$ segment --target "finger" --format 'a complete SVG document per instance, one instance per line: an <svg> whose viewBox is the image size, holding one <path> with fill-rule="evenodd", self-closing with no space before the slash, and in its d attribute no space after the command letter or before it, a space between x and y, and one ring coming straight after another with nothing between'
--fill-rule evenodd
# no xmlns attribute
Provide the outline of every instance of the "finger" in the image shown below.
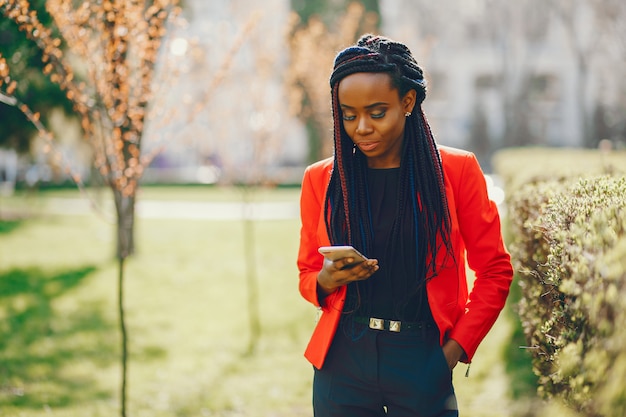
<svg viewBox="0 0 626 417"><path fill-rule="evenodd" d="M358 279L361 280L365 280L370 278L378 269L378 267L375 268L369 269L366 269L358 275Z"/></svg>
<svg viewBox="0 0 626 417"><path fill-rule="evenodd" d="M347 258L334 261L325 262L323 268L327 272L323 275L328 279L328 283L332 282L335 285L345 285L351 282L368 279L372 274L378 270L378 261L374 259L363 262L359 262L350 264L346 262Z"/></svg>
<svg viewBox="0 0 626 417"><path fill-rule="evenodd" d="M352 281L365 280L371 277L378 269L378 264L371 264L364 262L355 266L348 270L350 274L350 280Z"/></svg>
<svg viewBox="0 0 626 417"><path fill-rule="evenodd" d="M364 262L355 260L355 258L351 257L345 257L347 258L342 258L335 261L335 267L340 270L353 268L354 267Z"/></svg>
<svg viewBox="0 0 626 417"><path fill-rule="evenodd" d="M348 258L343 258L335 261L335 266L339 269L350 269L354 268L358 266L372 269L378 263L377 259L369 259L364 261L350 257L346 257Z"/></svg>

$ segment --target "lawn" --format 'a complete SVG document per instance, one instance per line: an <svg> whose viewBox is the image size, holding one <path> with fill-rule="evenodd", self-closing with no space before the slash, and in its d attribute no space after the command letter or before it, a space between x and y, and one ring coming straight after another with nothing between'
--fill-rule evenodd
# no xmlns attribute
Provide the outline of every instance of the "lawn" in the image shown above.
<svg viewBox="0 0 626 417"><path fill-rule="evenodd" d="M178 218L138 218L136 226L137 253L127 262L125 291L130 353L128 399L128 415L133 417L238 416L311 416L310 397L312 371L302 354L315 321L315 309L303 301L298 294L296 263L299 223L297 218L255 221L255 266L260 285L262 334L255 354L245 355L249 342L246 267L242 253L244 229L242 220L185 219L184 210ZM119 416L120 362L120 338L117 326L117 265L112 256L114 249L114 226L92 212L70 215L46 214L46 198L80 198L77 192L66 190L0 198L0 215L12 220L0 222L0 416L44 417ZM511 380L504 359L510 350L520 350L511 342L514 329L512 314L503 314L475 357L468 379L465 364L455 370L455 382L462 416L502 417L527 408L512 398ZM213 188L144 188L139 198L150 200L215 201L237 201L241 193ZM257 200L297 204L298 189L283 189L255 194ZM94 193L106 202L107 194Z"/></svg>

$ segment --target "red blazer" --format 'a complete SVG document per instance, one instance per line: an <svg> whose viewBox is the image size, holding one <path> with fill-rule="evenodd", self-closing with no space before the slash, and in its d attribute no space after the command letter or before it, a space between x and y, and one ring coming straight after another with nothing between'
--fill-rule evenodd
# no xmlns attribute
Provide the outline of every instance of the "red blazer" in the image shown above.
<svg viewBox="0 0 626 417"><path fill-rule="evenodd" d="M441 335L441 345L449 338L456 340L463 348L467 356L464 361L470 362L479 344L493 325L505 303L513 276L513 270L510 259L503 242L498 211L495 203L489 200L484 175L475 157L472 153L440 145L439 150L441 155L445 179L445 186L451 218L451 238L454 251L454 258L438 260L438 275L426 283L430 308ZM304 174L300 198L301 218L300 244L297 262L299 270L299 289L302 296L322 311L305 353L305 357L317 368L321 369L337 328L345 299L346 287L342 287L325 298L321 306L317 296L317 276L322 267L323 258L317 251L318 247L330 244L323 217L323 205L334 159L330 158L308 166ZM468 265L475 273L475 280L470 294L466 277L466 255Z"/></svg>

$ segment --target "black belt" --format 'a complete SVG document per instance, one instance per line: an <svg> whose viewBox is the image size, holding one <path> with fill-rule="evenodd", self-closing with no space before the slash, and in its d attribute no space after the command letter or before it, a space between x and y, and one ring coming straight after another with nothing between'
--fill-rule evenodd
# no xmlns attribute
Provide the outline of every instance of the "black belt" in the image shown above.
<svg viewBox="0 0 626 417"><path fill-rule="evenodd" d="M434 329L435 327L434 323L425 321L417 322L411 322L395 320L390 320L371 317L364 317L354 316L354 322L361 324L367 324L371 329L378 330L384 330L392 332L411 331L429 329Z"/></svg>

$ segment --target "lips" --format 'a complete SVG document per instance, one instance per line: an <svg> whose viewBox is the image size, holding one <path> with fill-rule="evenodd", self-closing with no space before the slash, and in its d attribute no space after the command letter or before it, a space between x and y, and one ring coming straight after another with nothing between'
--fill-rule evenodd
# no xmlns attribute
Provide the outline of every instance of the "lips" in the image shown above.
<svg viewBox="0 0 626 417"><path fill-rule="evenodd" d="M366 152L370 152L374 150L378 147L378 142L361 142L357 144L357 145L361 151Z"/></svg>

